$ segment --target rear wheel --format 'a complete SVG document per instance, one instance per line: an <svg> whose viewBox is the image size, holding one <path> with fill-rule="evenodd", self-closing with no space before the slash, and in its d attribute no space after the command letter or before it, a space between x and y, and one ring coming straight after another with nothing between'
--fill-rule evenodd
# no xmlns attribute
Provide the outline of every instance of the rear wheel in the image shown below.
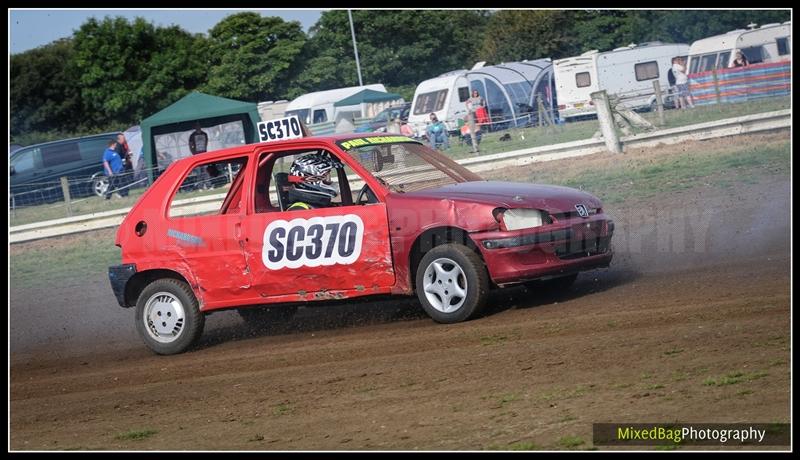
<svg viewBox="0 0 800 460"><path fill-rule="evenodd" d="M477 254L465 246L457 244L445 244L434 248L425 254L417 268L416 279L416 291L423 307L427 314L436 321L442 323L456 323L475 317L485 305L489 290L488 274L483 263Z"/></svg>
<svg viewBox="0 0 800 460"><path fill-rule="evenodd" d="M109 182L108 177L104 176L98 176L92 179L92 190L95 195L99 197L103 197L108 189L109 187Z"/></svg>
<svg viewBox="0 0 800 460"><path fill-rule="evenodd" d="M157 354L166 355L181 353L194 344L203 332L205 316L199 309L198 302L191 289L185 282L170 278L154 280L143 290L139 296L136 307L136 327L147 346Z"/></svg>

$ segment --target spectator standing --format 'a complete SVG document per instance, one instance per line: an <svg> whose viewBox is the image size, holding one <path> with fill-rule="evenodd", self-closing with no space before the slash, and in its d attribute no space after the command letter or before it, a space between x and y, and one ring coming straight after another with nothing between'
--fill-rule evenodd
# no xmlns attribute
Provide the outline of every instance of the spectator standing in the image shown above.
<svg viewBox="0 0 800 460"><path fill-rule="evenodd" d="M109 185L105 195L106 200L111 199L112 193L118 197L127 196L128 192L127 188L116 190L124 185L120 180L124 172L124 168L123 161L116 150L117 141L111 139L108 143L103 155L103 163L104 171L109 180Z"/></svg>
<svg viewBox="0 0 800 460"><path fill-rule="evenodd" d="M471 97L466 102L466 107L468 112L467 119L467 123L469 126L469 134L473 153L479 153L478 144L478 140L475 133L478 132L478 117L477 112L485 107L485 101L480 95L478 89L473 89Z"/></svg>
<svg viewBox="0 0 800 460"><path fill-rule="evenodd" d="M677 92L677 104L679 108L686 109L688 107L693 108L694 106L689 89L689 84L688 77L685 72L685 66L682 58L678 58L673 65L672 69L675 76Z"/></svg>
<svg viewBox="0 0 800 460"><path fill-rule="evenodd" d="M189 141L189 148L193 156L194 155L206 152L208 145L208 136L200 127L199 123L195 123L195 131L190 134Z"/></svg>

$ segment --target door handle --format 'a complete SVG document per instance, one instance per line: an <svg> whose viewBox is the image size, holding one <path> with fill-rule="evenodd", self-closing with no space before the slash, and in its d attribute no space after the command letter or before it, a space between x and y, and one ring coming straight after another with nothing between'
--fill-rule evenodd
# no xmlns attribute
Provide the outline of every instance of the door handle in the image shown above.
<svg viewBox="0 0 800 460"><path fill-rule="evenodd" d="M241 230L241 224L240 222L236 222L234 228L234 235L237 240L241 240L242 233Z"/></svg>

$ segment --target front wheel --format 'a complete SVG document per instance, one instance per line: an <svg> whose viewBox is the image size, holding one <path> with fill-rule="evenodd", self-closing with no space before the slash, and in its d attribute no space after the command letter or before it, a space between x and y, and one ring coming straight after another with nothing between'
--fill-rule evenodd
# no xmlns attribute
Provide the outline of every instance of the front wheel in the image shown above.
<svg viewBox="0 0 800 460"><path fill-rule="evenodd" d="M457 244L445 244L434 248L424 255L416 272L416 291L423 307L427 314L436 321L442 323L454 323L464 321L475 317L485 305L489 290L488 274L483 263L477 254L465 246Z"/></svg>
<svg viewBox="0 0 800 460"><path fill-rule="evenodd" d="M184 281L168 278L154 280L140 293L136 307L136 328L146 345L157 354L166 355L181 353L195 343L202 333L204 326L205 315L199 311L198 302L191 289Z"/></svg>

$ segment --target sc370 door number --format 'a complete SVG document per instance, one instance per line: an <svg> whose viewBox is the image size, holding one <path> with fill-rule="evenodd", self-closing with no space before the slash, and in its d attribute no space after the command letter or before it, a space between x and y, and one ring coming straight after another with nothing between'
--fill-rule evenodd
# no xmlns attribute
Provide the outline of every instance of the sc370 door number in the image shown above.
<svg viewBox="0 0 800 460"><path fill-rule="evenodd" d="M346 265L354 263L360 255L363 240L364 224L358 215L349 214L342 216L315 217L308 219L297 218L290 221L278 220L271 222L264 231L262 257L265 267L272 270L290 268L328 266L337 264Z"/></svg>

